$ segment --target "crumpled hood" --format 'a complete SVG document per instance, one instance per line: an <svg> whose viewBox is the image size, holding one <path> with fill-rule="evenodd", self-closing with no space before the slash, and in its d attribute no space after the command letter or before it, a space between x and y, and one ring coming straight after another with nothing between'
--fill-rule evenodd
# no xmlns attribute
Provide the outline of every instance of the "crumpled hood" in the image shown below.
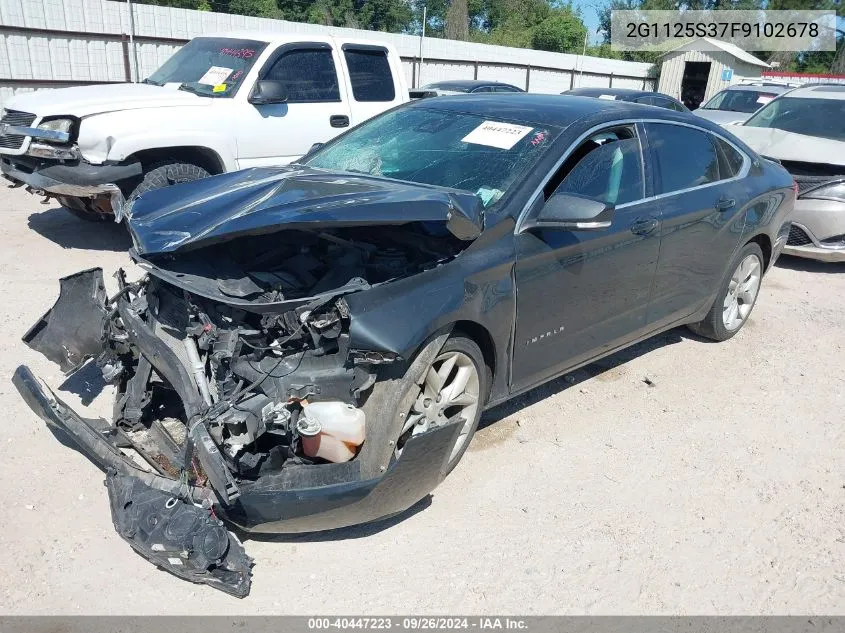
<svg viewBox="0 0 845 633"><path fill-rule="evenodd" d="M777 129L756 127L741 125L728 128L732 133L743 141L760 155L782 160L832 164L845 166L845 142L829 139L798 134Z"/></svg>
<svg viewBox="0 0 845 633"><path fill-rule="evenodd" d="M312 229L337 227L398 225L413 222L440 222L460 240L473 240L480 234L483 224L481 204L474 194L365 175L319 170L302 166L291 165L277 168L254 168L160 189L145 194L135 201L130 210L129 226L138 254L145 255L191 249L247 235L265 234L287 229Z"/></svg>
<svg viewBox="0 0 845 633"><path fill-rule="evenodd" d="M174 106L206 106L211 104L212 99L177 89L173 86L156 86L148 84L104 84L33 92L17 95L4 104L7 109L33 113L40 117L62 115L69 115L83 117L115 111Z"/></svg>

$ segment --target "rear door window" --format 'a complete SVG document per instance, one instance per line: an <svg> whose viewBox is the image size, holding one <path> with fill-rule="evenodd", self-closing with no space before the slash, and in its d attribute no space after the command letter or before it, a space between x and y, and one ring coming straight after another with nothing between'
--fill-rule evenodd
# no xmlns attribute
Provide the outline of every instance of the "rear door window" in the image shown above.
<svg viewBox="0 0 845 633"><path fill-rule="evenodd" d="M723 179L737 176L740 172L744 163L744 156L729 143L718 137L714 137L719 158L720 170L720 175Z"/></svg>
<svg viewBox="0 0 845 633"><path fill-rule="evenodd" d="M664 194L709 184L720 180L719 158L713 136L701 130L685 126L659 123L648 123L646 127L646 133L657 176L656 194Z"/></svg>
<svg viewBox="0 0 845 633"><path fill-rule="evenodd" d="M283 53L273 64L263 78L283 82L287 95L287 103L340 102L339 83L332 53L329 48L297 48Z"/></svg>
<svg viewBox="0 0 845 633"><path fill-rule="evenodd" d="M344 46L344 55L349 71L354 99L359 102L392 102L395 98L395 88L386 49L377 48L367 49Z"/></svg>

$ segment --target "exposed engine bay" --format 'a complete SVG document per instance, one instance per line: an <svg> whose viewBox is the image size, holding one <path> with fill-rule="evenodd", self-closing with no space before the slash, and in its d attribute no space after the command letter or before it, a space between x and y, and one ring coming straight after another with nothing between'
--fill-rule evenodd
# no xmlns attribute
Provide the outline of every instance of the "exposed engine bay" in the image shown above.
<svg viewBox="0 0 845 633"><path fill-rule="evenodd" d="M106 380L116 385L114 428L163 475L184 479L189 485L210 485L223 502L232 503L238 496L238 480L255 478L294 465L353 460L365 438L365 419L359 408L364 393L374 384L378 365L399 360L392 354L350 349L345 293L419 272L455 256L462 242L449 235L432 236L422 225L412 228L345 229L313 233L297 231L242 239L194 252L171 254L149 261L155 272L131 284L120 273L118 297L108 301L107 346L95 359ZM190 378L194 392L187 397L161 367L156 367L144 345L128 333L135 318L148 327ZM37 347L45 329L35 327L26 340Z"/></svg>

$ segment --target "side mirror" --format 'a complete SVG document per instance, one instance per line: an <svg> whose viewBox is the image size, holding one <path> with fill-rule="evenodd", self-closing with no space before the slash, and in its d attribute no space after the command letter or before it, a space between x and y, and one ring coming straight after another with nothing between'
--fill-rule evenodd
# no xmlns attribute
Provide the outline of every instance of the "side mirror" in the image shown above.
<svg viewBox="0 0 845 633"><path fill-rule="evenodd" d="M525 223L525 228L552 228L568 230L602 230L610 227L615 213L615 207L601 201L570 193L554 194L540 209L534 218Z"/></svg>
<svg viewBox="0 0 845 633"><path fill-rule="evenodd" d="M325 144L322 142L318 142L313 144L305 155L305 156L309 156L323 146Z"/></svg>
<svg viewBox="0 0 845 633"><path fill-rule="evenodd" d="M287 96L282 82L273 80L258 80L255 85L248 100L252 104L257 105L278 104L287 102Z"/></svg>

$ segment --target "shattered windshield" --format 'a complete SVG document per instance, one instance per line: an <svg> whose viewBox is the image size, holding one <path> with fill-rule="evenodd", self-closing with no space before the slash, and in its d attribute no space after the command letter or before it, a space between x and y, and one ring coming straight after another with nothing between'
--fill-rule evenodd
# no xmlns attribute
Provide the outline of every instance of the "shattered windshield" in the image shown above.
<svg viewBox="0 0 845 633"><path fill-rule="evenodd" d="M487 119L471 114L420 107L411 107L391 111L362 125L322 148L302 162L312 167L368 174L474 192L486 208L494 205L530 166L536 163L559 132L557 128Z"/></svg>
<svg viewBox="0 0 845 633"><path fill-rule="evenodd" d="M181 89L207 97L230 97L234 95L244 78L267 45L265 42L231 38L212 38L202 37L191 40L143 82L159 86L169 83L179 83Z"/></svg>

